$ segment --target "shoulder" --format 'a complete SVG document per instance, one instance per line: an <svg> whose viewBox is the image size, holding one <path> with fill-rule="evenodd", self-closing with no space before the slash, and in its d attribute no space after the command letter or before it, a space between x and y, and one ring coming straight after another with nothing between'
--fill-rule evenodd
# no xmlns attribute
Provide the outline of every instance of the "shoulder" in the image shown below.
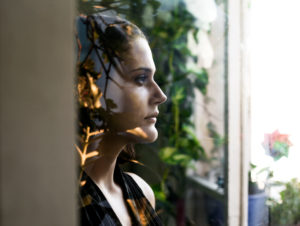
<svg viewBox="0 0 300 226"><path fill-rule="evenodd" d="M143 192L145 196L149 201L154 209L155 207L155 198L154 193L152 189L146 181L136 174L130 172L126 172L126 174L130 175L133 179L136 182Z"/></svg>

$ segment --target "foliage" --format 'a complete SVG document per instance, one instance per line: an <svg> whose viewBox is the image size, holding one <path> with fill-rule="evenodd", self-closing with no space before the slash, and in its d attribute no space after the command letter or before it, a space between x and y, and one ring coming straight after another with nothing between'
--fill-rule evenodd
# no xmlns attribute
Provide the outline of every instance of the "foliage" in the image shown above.
<svg viewBox="0 0 300 226"><path fill-rule="evenodd" d="M160 113L157 126L160 135L158 141L154 144L159 150L158 155L161 162L161 170L160 175L163 175L161 181L153 187L158 202L157 207L162 210L165 223L171 218L175 219L177 213L175 208L179 200L183 198L186 184L186 168L191 166L191 160L196 160L205 158L205 153L203 147L194 134L193 122L191 120L194 102L194 88L198 89L205 95L208 82L208 75L205 69L192 70L186 67L186 63L188 59L197 60L197 57L192 55L187 46L187 36L189 32L193 33L196 42L196 35L199 30L194 24L195 18L187 10L183 2L176 4L169 10L158 9L161 4L158 0L104 0L98 1L92 0L88 1L84 0L79 0L78 5L79 13L86 14L111 10L116 13L134 23L142 29L148 37L157 69L155 76L156 81L168 97L168 101L160 107Z"/></svg>
<svg viewBox="0 0 300 226"><path fill-rule="evenodd" d="M283 185L285 185L285 189L284 190L280 192L280 196L281 200L279 201L272 200L271 205L271 224L275 226L288 226L299 225L300 223L300 183L297 179L293 179L290 181Z"/></svg>

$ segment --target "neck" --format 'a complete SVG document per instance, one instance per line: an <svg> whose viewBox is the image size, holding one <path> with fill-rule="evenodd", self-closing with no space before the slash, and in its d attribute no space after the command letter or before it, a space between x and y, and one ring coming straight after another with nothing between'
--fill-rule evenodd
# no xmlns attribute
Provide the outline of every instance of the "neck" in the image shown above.
<svg viewBox="0 0 300 226"><path fill-rule="evenodd" d="M117 159L119 155L125 146L126 144L125 140L120 136L109 134L100 137L98 142L95 142L93 146L97 147L101 154L99 158L94 161L90 166L85 169L86 172L100 188L109 191L113 191L116 187L114 180L114 172L116 164Z"/></svg>

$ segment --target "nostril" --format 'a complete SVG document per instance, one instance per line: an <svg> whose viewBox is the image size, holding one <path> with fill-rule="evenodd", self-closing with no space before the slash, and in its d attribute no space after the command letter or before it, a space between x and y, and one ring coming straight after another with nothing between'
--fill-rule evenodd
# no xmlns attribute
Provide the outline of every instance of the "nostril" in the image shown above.
<svg viewBox="0 0 300 226"><path fill-rule="evenodd" d="M162 91L162 100L160 104L161 104L167 101L167 97Z"/></svg>

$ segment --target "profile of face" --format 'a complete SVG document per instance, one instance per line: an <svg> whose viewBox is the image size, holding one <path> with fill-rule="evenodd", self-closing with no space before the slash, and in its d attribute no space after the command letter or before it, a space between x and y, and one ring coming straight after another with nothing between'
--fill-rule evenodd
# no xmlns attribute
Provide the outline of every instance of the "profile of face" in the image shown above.
<svg viewBox="0 0 300 226"><path fill-rule="evenodd" d="M158 134L155 125L159 112L158 107L161 103L165 102L167 98L155 81L154 76L156 68L153 59L151 50L146 39L142 37L138 37L130 41L130 48L125 52L123 54L122 60L118 61L118 66L119 70L113 67L110 73L110 79L108 83L105 98L111 100L117 106L112 109L113 114L109 121L110 129L125 137L129 142L136 143L152 142L156 140ZM104 107L104 95L100 100Z"/></svg>
<svg viewBox="0 0 300 226"><path fill-rule="evenodd" d="M81 139L85 140L91 133L100 135L94 138L95 145L105 135L116 135L124 140L126 144L152 142L156 140L158 133L155 125L159 112L157 107L167 99L165 95L154 80L155 68L151 50L147 41L140 29L133 24L120 18L100 15L92 15L87 17L81 17L77 19L78 66L77 70L78 80L79 120L79 133L81 133Z"/></svg>

